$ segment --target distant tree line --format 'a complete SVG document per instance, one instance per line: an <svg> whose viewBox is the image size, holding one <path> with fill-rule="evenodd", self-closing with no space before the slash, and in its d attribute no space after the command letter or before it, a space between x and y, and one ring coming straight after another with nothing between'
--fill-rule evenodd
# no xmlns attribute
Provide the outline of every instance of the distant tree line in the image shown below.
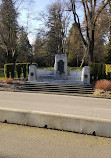
<svg viewBox="0 0 111 158"><path fill-rule="evenodd" d="M2 2L0 5L0 66L3 66L4 63L29 62L37 62L39 67L54 66L54 58L56 53L67 53L68 57L68 66L82 66L88 64L88 62L103 63L107 63L111 64L111 1L109 0L71 0L66 4L62 2L58 1L54 2L53 4L49 5L46 12L41 12L40 19L44 20L44 28L40 28L36 36L36 39L33 45L31 45L28 39L28 35L25 29L19 26L17 19L18 15L17 11L15 7L15 2L12 0L2 0ZM82 16L82 21L80 18L78 7L80 8ZM73 15L73 22L71 23L72 20L71 15Z"/></svg>

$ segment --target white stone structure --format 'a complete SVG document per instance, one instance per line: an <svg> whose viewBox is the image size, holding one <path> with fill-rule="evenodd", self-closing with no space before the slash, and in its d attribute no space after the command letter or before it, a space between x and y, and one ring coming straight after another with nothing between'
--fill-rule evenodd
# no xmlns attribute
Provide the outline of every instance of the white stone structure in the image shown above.
<svg viewBox="0 0 111 158"><path fill-rule="evenodd" d="M90 70L88 66L85 66L81 71L77 70L75 71L71 71L67 70L67 55L65 54L57 54L55 58L55 61L54 70L49 70L37 69L35 65L30 65L29 70L29 75L28 80L32 82L43 82L52 83L69 84L74 84L85 85L89 85L90 83Z"/></svg>
<svg viewBox="0 0 111 158"><path fill-rule="evenodd" d="M31 65L30 64L29 69L28 81L37 81L37 70L35 65Z"/></svg>
<svg viewBox="0 0 111 158"><path fill-rule="evenodd" d="M82 71L81 80L84 84L89 85L90 83L90 68L87 66L85 66Z"/></svg>
<svg viewBox="0 0 111 158"><path fill-rule="evenodd" d="M57 79L61 79L59 80L63 79L67 79L67 54L57 54L56 53L55 58L54 71L55 69L54 74L54 78ZM63 72L61 72L59 70L59 63L60 63L62 67L61 68L60 67L61 71L63 70Z"/></svg>
<svg viewBox="0 0 111 158"><path fill-rule="evenodd" d="M37 81L39 81L46 82L44 81L48 82L47 81L51 82L49 81L54 80L54 70L49 70L37 69L36 71L37 77Z"/></svg>

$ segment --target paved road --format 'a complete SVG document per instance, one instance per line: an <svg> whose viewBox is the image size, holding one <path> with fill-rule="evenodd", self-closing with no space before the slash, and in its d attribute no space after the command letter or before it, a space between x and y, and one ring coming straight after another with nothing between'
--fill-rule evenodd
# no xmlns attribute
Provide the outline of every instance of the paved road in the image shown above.
<svg viewBox="0 0 111 158"><path fill-rule="evenodd" d="M20 126L15 125L1 124L0 122L0 158L111 158L111 139L107 138L97 137L85 135L81 135L67 132L57 131L50 130L37 128Z"/></svg>
<svg viewBox="0 0 111 158"><path fill-rule="evenodd" d="M111 119L111 99L104 99L96 98L72 96L58 95L49 94L33 93L12 92L8 92L0 91L0 108L12 108L17 109L32 110L57 113L64 114L83 116L95 118L106 119Z"/></svg>

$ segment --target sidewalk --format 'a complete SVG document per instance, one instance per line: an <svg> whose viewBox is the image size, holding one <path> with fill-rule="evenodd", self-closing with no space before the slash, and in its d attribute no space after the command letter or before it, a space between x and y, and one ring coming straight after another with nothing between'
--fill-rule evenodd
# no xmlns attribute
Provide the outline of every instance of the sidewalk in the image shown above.
<svg viewBox="0 0 111 158"><path fill-rule="evenodd" d="M0 95L0 121L3 122L13 123L32 126L43 127L61 130L71 131L81 133L88 134L92 134L100 136L111 137L111 100L109 99L104 99L85 97L70 96L66 96L47 94L32 93L10 92L2 92L1 90Z"/></svg>

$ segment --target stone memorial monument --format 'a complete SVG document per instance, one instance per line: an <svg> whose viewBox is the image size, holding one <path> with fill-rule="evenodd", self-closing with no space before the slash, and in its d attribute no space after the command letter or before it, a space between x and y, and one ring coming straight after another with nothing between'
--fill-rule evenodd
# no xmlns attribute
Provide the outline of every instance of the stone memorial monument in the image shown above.
<svg viewBox="0 0 111 158"><path fill-rule="evenodd" d="M29 70L29 72L28 81L33 82L39 82L50 83L63 84L84 85L90 85L90 70L88 66L83 67L82 70L77 70L73 71L71 70L67 70L67 54L56 54L55 59L54 70L45 70L36 68L36 66L34 65L30 65Z"/></svg>
<svg viewBox="0 0 111 158"><path fill-rule="evenodd" d="M67 79L67 54L56 54L55 57L54 72L54 79L60 79L58 80L63 79Z"/></svg>
<svg viewBox="0 0 111 158"><path fill-rule="evenodd" d="M31 81L37 81L37 79L36 66L34 65L30 65L29 67L29 71L28 80Z"/></svg>

